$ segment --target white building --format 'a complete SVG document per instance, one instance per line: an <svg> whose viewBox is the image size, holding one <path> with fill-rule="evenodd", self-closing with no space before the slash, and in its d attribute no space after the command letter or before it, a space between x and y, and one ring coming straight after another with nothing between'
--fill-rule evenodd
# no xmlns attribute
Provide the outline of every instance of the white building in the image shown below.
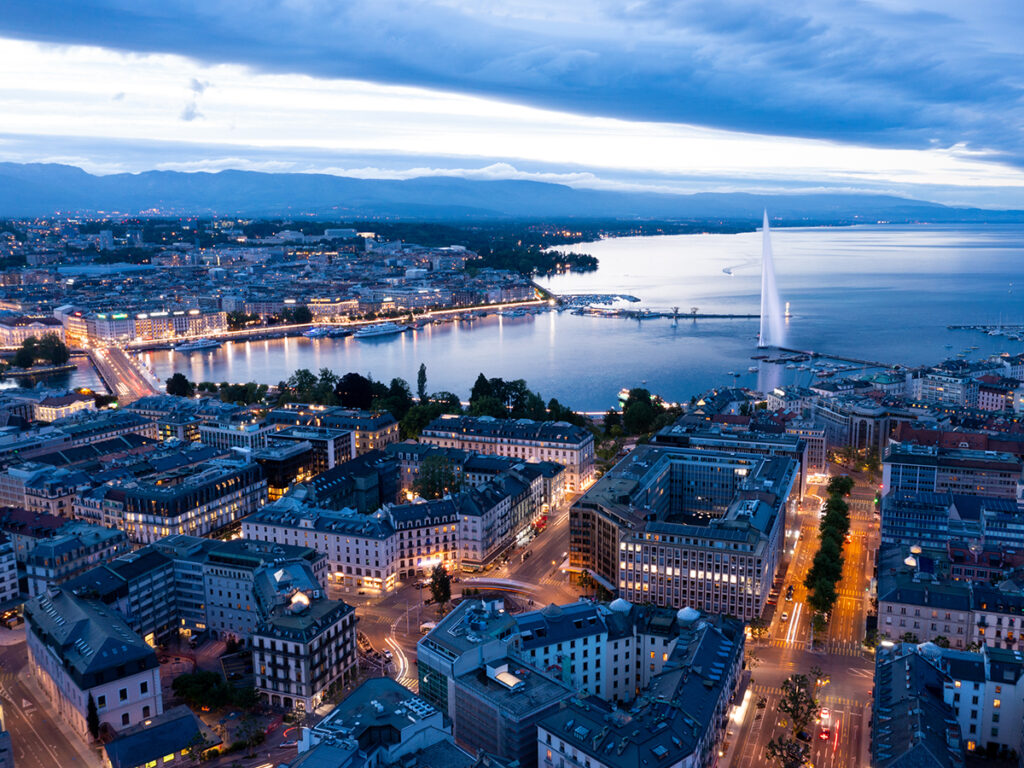
<svg viewBox="0 0 1024 768"><path fill-rule="evenodd" d="M560 463L566 467L566 488L572 492L582 492L594 482L595 473L594 436L585 429L562 422L536 422L528 419L512 420L500 420L487 417L474 417L446 415L431 422L422 432L420 439L443 447L507 456L531 462L548 461Z"/></svg>
<svg viewBox="0 0 1024 768"><path fill-rule="evenodd" d="M115 612L100 604L82 600L57 588L47 594L29 600L25 606L29 669L64 721L86 742L90 738L87 721L90 696L95 703L101 725L106 722L116 729L132 725L164 712L158 662L153 649L144 643Z"/></svg>

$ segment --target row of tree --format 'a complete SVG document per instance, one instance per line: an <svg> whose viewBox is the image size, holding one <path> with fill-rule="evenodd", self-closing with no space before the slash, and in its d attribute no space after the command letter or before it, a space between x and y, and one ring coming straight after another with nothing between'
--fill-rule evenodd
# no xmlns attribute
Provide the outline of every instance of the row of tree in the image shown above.
<svg viewBox="0 0 1024 768"><path fill-rule="evenodd" d="M817 716L819 709L816 693L818 684L823 681L823 674L819 668L811 667L811 675L795 674L783 681L781 697L778 706L779 712L788 718L789 732L783 732L771 740L766 747L766 756L769 762L781 768L802 768L806 765L810 752L809 738L806 729ZM758 702L758 707L762 708L762 703Z"/></svg>
<svg viewBox="0 0 1024 768"><path fill-rule="evenodd" d="M850 530L849 507L845 499L853 489L854 481L848 476L838 476L831 479L828 486L828 497L824 505L824 513L819 526L820 544L804 583L809 591L807 603L818 615L827 616L831 611L837 599L836 587L841 578L843 565L843 550L846 536Z"/></svg>
<svg viewBox="0 0 1024 768"><path fill-rule="evenodd" d="M307 305L298 305L293 307L284 307L282 311L266 318L265 325L274 325L283 324L287 325L298 324L310 324L313 319L312 313ZM262 317L257 314L248 314L243 311L232 311L227 314L227 325L230 330L239 330L251 325L265 324Z"/></svg>
<svg viewBox="0 0 1024 768"><path fill-rule="evenodd" d="M354 372L341 376L324 367L316 374L307 369L298 369L288 379L279 382L277 403L299 402L391 413L400 423L404 437L415 437L433 420L444 414L463 414L501 418L528 418L540 421L563 421L580 426L586 426L585 419L553 398L546 403L539 394L530 390L523 379L507 380L479 375L470 393L469 406L465 411L458 395L448 391L428 392L426 366L421 364L418 371L415 395L406 379L395 377L387 384ZM225 402L253 404L264 400L268 392L266 385L204 382L196 385L180 372L166 380L167 393L190 398L198 391L220 396Z"/></svg>
<svg viewBox="0 0 1024 768"><path fill-rule="evenodd" d="M67 347L56 333L48 333L39 338L30 335L23 341L21 346L14 354L12 361L13 365L20 368L28 368L40 362L52 365L65 365L71 356Z"/></svg>

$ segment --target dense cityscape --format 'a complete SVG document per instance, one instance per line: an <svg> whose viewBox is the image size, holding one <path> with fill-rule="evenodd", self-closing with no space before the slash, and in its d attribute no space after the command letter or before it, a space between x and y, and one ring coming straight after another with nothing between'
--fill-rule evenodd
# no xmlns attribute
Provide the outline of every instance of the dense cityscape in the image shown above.
<svg viewBox="0 0 1024 768"><path fill-rule="evenodd" d="M311 235L278 228L251 241L233 222L182 223L158 246L130 228L98 229L92 221L53 220L10 223L2 294L7 386L0 395L0 496L5 754L19 765L347 765L363 760L389 765L641 765L895 765L923 750L957 760L1022 754L1021 638L1024 465L1024 353L859 372L852 366L764 343L750 358L813 373L813 382L760 391L724 384L673 404L631 381L608 412L583 414L516 381L480 376L462 394L431 391L425 364L415 382L380 382L357 371L293 371L278 383L195 382L180 373L158 382L139 351L164 346L185 357L243 334L317 337L416 334L426 323L460 322L473 313L586 312L609 297L554 295L531 279L542 266L478 267L480 256L463 245L423 246L336 227ZM95 387L59 385L68 370L94 372ZM141 251L160 270L137 274L124 259ZM208 229L245 244L194 246Z"/></svg>

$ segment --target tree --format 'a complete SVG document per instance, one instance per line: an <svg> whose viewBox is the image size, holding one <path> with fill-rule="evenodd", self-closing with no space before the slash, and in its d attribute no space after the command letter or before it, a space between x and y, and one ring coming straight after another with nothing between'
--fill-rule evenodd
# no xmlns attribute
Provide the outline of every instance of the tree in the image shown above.
<svg viewBox="0 0 1024 768"><path fill-rule="evenodd" d="M913 633L908 631L900 636L900 642L911 644L917 644L919 641L918 637Z"/></svg>
<svg viewBox="0 0 1024 768"><path fill-rule="evenodd" d="M451 577L445 569L443 565L439 563L434 567L430 584L430 589L433 599L441 608L451 600Z"/></svg>
<svg viewBox="0 0 1024 768"><path fill-rule="evenodd" d="M755 617L748 624L753 639L758 640L765 639L768 634L768 622L765 621L763 617Z"/></svg>
<svg viewBox="0 0 1024 768"><path fill-rule="evenodd" d="M255 756L254 747L264 740L265 736L263 729L260 725L251 715L247 714L243 718L239 724L239 728L236 734L237 739L242 743L247 752L247 756L251 757Z"/></svg>
<svg viewBox="0 0 1024 768"><path fill-rule="evenodd" d="M350 372L342 376L336 387L336 395L342 407L366 410L371 407L373 396L372 382L367 378L355 372Z"/></svg>
<svg viewBox="0 0 1024 768"><path fill-rule="evenodd" d="M491 396L492 392L490 382L482 372L478 376L471 390L469 400L471 404L476 400L482 397Z"/></svg>
<svg viewBox="0 0 1024 768"><path fill-rule="evenodd" d="M194 393L194 387L184 374L179 372L174 374L166 380L166 390L168 394L183 397L192 397Z"/></svg>
<svg viewBox="0 0 1024 768"><path fill-rule="evenodd" d="M950 648L950 642L948 638L940 635L933 638L932 642L941 648L945 648L946 649Z"/></svg>
<svg viewBox="0 0 1024 768"><path fill-rule="evenodd" d="M417 393L421 404L425 404L427 400L427 375L425 363L421 363L418 370L417 377Z"/></svg>
<svg viewBox="0 0 1024 768"><path fill-rule="evenodd" d="M206 738L202 730L198 730L191 740L188 743L185 748L188 757L192 762L197 763L203 759L204 753L212 747L213 743Z"/></svg>
<svg viewBox="0 0 1024 768"><path fill-rule="evenodd" d="M426 457L421 463L419 471L412 487L414 492L425 499L438 499L458 491L461 486L461 478L455 471L454 466L444 453L436 452Z"/></svg>
<svg viewBox="0 0 1024 768"><path fill-rule="evenodd" d="M846 475L841 475L832 478L829 482L827 488L829 495L838 496L842 497L847 496L851 493L855 483L852 478Z"/></svg>
<svg viewBox="0 0 1024 768"><path fill-rule="evenodd" d="M772 764L782 768L801 768L806 762L809 755L809 745L786 735L782 734L769 742L765 752L766 759Z"/></svg>
<svg viewBox="0 0 1024 768"><path fill-rule="evenodd" d="M70 355L67 347L57 334L51 332L44 335L39 341L36 347L35 354L37 358L43 359L55 366L59 365L63 365L68 362Z"/></svg>
<svg viewBox="0 0 1024 768"><path fill-rule="evenodd" d="M606 413L604 417L603 423L605 434L610 434L612 427L621 426L621 416L614 408L610 408Z"/></svg>
<svg viewBox="0 0 1024 768"><path fill-rule="evenodd" d="M87 728L89 733L93 739L97 739L99 735L100 721L97 706L92 694L90 693L88 697L87 706Z"/></svg>
<svg viewBox="0 0 1024 768"><path fill-rule="evenodd" d="M15 353L12 360L14 366L22 368L28 368L35 364L37 356L37 339L33 336L29 336L23 341L21 346Z"/></svg>
<svg viewBox="0 0 1024 768"><path fill-rule="evenodd" d="M782 682L782 694L778 707L779 711L789 716L794 734L804 730L814 717L818 709L818 705L812 694L810 681L806 675L794 674Z"/></svg>

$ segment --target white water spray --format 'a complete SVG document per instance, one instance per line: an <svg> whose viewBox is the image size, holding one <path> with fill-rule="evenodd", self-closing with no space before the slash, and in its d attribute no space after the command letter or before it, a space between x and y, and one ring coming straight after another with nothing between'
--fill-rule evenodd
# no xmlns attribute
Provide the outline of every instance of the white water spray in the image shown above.
<svg viewBox="0 0 1024 768"><path fill-rule="evenodd" d="M785 319L776 282L767 212L765 210L763 224L762 272L759 347L785 347Z"/></svg>

